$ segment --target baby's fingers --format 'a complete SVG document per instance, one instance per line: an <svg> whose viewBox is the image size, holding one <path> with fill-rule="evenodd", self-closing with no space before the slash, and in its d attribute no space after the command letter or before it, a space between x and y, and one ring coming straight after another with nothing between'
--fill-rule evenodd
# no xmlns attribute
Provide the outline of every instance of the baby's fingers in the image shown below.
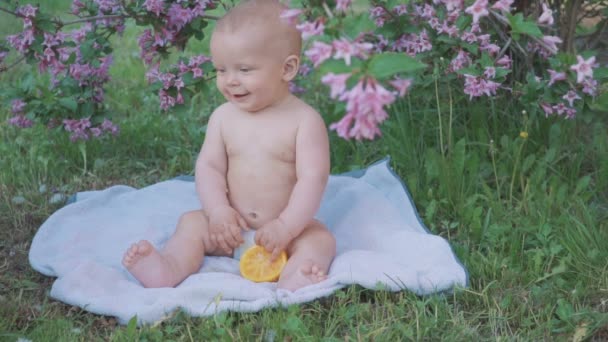
<svg viewBox="0 0 608 342"><path fill-rule="evenodd" d="M235 243L234 247L236 248L237 247L244 242L242 236L240 227L239 227L235 225L230 225L230 229L227 230L225 234L230 235L231 240Z"/></svg>
<svg viewBox="0 0 608 342"><path fill-rule="evenodd" d="M228 229L223 232L223 238L227 245L231 248L236 248L239 244L238 240L233 236L231 231L232 230Z"/></svg>
<svg viewBox="0 0 608 342"><path fill-rule="evenodd" d="M241 228L248 231L250 229L247 223L241 215L237 214L237 220L240 227Z"/></svg>
<svg viewBox="0 0 608 342"><path fill-rule="evenodd" d="M223 235L219 235L218 233L217 237L216 242L217 240L217 246L221 248L223 250L227 252L229 252L232 250L226 241Z"/></svg>
<svg viewBox="0 0 608 342"><path fill-rule="evenodd" d="M271 257L271 262L273 262L278 258L281 253L282 250L280 248L276 247L272 250Z"/></svg>

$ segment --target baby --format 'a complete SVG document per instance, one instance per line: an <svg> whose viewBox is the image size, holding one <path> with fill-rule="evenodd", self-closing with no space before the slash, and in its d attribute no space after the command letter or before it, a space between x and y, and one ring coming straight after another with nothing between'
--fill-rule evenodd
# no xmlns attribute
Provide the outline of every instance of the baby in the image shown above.
<svg viewBox="0 0 608 342"><path fill-rule="evenodd" d="M213 112L209 120L205 139L196 163L195 174L196 189L204 209L185 213L180 218L175 232L159 252L148 241L143 240L131 246L123 256L123 265L146 287L173 287L200 269L205 255L230 256L244 242L243 233L251 229L256 243L262 246L276 258L284 249L290 257L278 281L278 287L293 291L302 287L324 280L336 252L335 238L322 223L313 218L319 207L329 174L329 148L327 132L323 119L316 111L289 92L289 83L297 74L300 62L301 35L293 26L279 17L284 7L276 0L249 0L238 5L217 22L210 44L211 58L217 72L217 86L227 101Z"/></svg>

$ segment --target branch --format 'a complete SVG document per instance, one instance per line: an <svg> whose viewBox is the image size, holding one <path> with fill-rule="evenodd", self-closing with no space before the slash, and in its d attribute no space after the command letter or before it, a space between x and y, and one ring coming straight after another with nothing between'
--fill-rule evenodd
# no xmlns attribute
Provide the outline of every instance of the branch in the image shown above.
<svg viewBox="0 0 608 342"><path fill-rule="evenodd" d="M122 19L131 18L131 16L122 14L117 14L113 15L103 15L90 17L86 17L79 19L67 22L55 21L55 23L61 26L65 26L78 23L109 19ZM199 17L206 19L215 20L219 20L220 17L209 15L203 15Z"/></svg>
<svg viewBox="0 0 608 342"><path fill-rule="evenodd" d="M537 38L533 36L529 36L530 38L543 47L547 50L554 54L558 52L548 45L541 39ZM510 25L507 19L503 16L494 11L490 11L496 19L505 25L510 26Z"/></svg>
<svg viewBox="0 0 608 342"><path fill-rule="evenodd" d="M25 58L25 56L22 56L15 61L15 62L8 66L6 66L0 65L0 73L3 72L4 72L14 67L24 60Z"/></svg>
<svg viewBox="0 0 608 342"><path fill-rule="evenodd" d="M22 16L17 13L4 8L0 7L0 11L8 13L18 17L20 17Z"/></svg>
<svg viewBox="0 0 608 342"><path fill-rule="evenodd" d="M79 19L71 21L64 22L60 21L55 21L55 23L61 26L65 26L79 23L108 19L123 19L129 17L121 14L116 14L118 15L103 15L90 17L86 17Z"/></svg>

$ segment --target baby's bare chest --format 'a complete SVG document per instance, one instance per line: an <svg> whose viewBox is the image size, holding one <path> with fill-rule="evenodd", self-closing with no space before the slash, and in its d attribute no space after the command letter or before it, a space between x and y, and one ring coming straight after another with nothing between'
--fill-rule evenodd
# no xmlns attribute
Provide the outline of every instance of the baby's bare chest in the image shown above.
<svg viewBox="0 0 608 342"><path fill-rule="evenodd" d="M224 135L224 142L228 158L233 161L240 160L253 162L276 161L291 163L295 162L295 155L297 126L279 122L274 124L258 125L250 123L247 125L239 124L232 125Z"/></svg>

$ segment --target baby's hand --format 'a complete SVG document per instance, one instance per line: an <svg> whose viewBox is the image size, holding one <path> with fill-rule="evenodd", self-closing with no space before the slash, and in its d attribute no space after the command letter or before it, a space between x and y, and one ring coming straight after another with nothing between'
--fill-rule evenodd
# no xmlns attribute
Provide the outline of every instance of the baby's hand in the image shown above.
<svg viewBox="0 0 608 342"><path fill-rule="evenodd" d="M227 253L231 253L236 248L244 242L241 233L241 229L249 230L246 222L236 210L229 206L222 206L220 207L214 208L212 212L209 212L209 233L211 241L222 249Z"/></svg>
<svg viewBox="0 0 608 342"><path fill-rule="evenodd" d="M293 238L289 228L283 222L283 221L277 218L267 223L257 230L255 236L255 243L264 247L268 252L272 254L271 260L275 260L281 252L285 250Z"/></svg>

